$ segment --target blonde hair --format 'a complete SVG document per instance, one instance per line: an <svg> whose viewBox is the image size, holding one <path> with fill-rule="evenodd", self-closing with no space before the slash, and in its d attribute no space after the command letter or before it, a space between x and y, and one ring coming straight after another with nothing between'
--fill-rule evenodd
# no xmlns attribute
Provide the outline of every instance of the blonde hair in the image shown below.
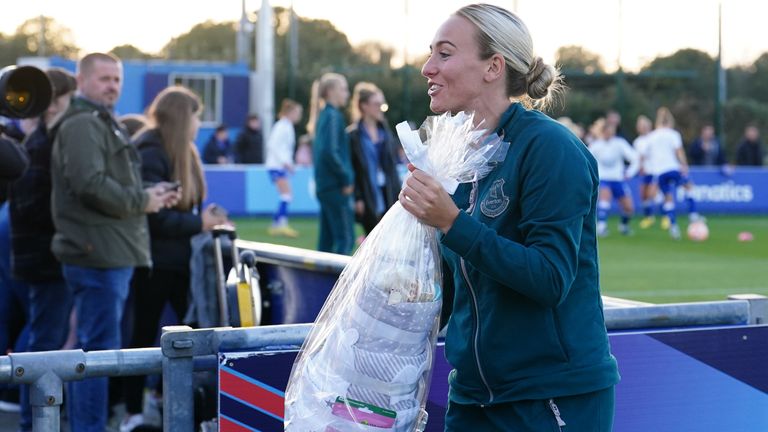
<svg viewBox="0 0 768 432"><path fill-rule="evenodd" d="M182 195L177 207L186 211L203 202L207 193L199 153L193 141L195 131L192 130L192 119L202 112L202 104L198 96L190 90L181 86L172 86L166 88L157 95L148 109L148 128L156 128L162 138L163 145L170 161L172 180L180 181Z"/></svg>
<svg viewBox="0 0 768 432"><path fill-rule="evenodd" d="M562 77L557 69L544 63L542 58L534 55L532 38L526 26L517 15L501 7L485 4L472 4L459 9L455 14L468 20L477 28L476 36L482 59L487 59L498 53L504 58L506 69L506 88L508 97L518 98L530 105L545 107L549 105L557 95L563 91Z"/></svg>
<svg viewBox="0 0 768 432"><path fill-rule="evenodd" d="M375 84L368 82L360 82L355 85L353 92L352 101L350 105L350 114L352 122L355 123L359 121L362 117L361 104L366 103L370 100L370 98L377 94L382 94L382 92Z"/></svg>
<svg viewBox="0 0 768 432"><path fill-rule="evenodd" d="M346 79L343 75L336 73L329 72L322 75L320 79L313 82L311 93L310 112L307 127L307 133L314 138L316 124L319 114L325 106L327 97L330 90L335 88L342 83L346 83Z"/></svg>
<svg viewBox="0 0 768 432"><path fill-rule="evenodd" d="M656 118L655 124L656 128L668 127L669 128L674 128L675 124L675 120L673 115L667 107L663 106L657 109Z"/></svg>

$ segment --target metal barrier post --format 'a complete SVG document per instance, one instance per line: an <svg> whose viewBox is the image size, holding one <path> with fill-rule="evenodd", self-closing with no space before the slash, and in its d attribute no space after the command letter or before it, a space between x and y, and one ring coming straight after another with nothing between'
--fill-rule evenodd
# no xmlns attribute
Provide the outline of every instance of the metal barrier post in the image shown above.
<svg viewBox="0 0 768 432"><path fill-rule="evenodd" d="M734 295L730 295L726 298L730 300L741 300L749 302L749 324L763 324L768 323L768 297L757 294L738 294Z"/></svg>
<svg viewBox="0 0 768 432"><path fill-rule="evenodd" d="M194 357L211 354L210 340L214 330L210 329L195 330L187 326L168 326L162 328L161 347L163 355L162 363L163 397L163 426L165 432L190 432L195 430L194 402L193 383Z"/></svg>
<svg viewBox="0 0 768 432"><path fill-rule="evenodd" d="M58 352L56 357L51 358L37 353L15 353L10 355L12 371L12 381L21 384L30 384L30 405L32 409L33 429L36 432L60 430L60 407L63 401L63 382L84 379L86 370L86 360L85 353L80 350Z"/></svg>

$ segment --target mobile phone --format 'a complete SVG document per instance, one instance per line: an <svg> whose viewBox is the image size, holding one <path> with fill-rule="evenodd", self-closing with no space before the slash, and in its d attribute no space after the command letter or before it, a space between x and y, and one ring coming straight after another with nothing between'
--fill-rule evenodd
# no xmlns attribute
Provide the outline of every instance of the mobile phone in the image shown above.
<svg viewBox="0 0 768 432"><path fill-rule="evenodd" d="M175 182L171 182L170 184L166 186L166 191L177 191L180 189L181 185L179 181L173 181Z"/></svg>

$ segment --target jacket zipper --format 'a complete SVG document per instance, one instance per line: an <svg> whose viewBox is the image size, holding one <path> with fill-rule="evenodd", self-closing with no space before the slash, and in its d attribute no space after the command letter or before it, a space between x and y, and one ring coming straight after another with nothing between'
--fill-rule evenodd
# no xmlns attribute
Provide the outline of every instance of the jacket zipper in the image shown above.
<svg viewBox="0 0 768 432"><path fill-rule="evenodd" d="M482 368L480 362L478 343L479 339L479 309L476 294L473 286L468 276L464 259L460 257L460 265L464 279L468 286L472 301L476 322L474 332L474 354L477 368L482 381L488 391L489 397L488 404L492 403L494 399L494 395L489 385ZM470 196L470 203L467 212L471 215L473 214L478 192L478 182L473 180L472 189Z"/></svg>

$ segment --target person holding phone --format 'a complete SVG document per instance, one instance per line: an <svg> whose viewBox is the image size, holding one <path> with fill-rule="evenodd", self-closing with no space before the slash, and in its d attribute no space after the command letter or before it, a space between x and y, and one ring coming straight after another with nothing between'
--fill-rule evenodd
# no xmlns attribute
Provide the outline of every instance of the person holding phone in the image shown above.
<svg viewBox="0 0 768 432"><path fill-rule="evenodd" d="M171 86L159 93L148 109L149 122L146 128L138 133L135 143L142 159L142 177L145 182L162 185L166 191L175 191L178 195L178 203L148 217L151 246L152 268L140 268L136 270L131 286L134 297L134 313L132 337L130 343L131 349L154 346L161 315L166 302L170 303L180 322L188 307L190 276L189 264L191 256L190 238L196 234L212 229L216 225L229 223L226 214L215 203L201 208L206 195L206 186L199 154L193 141L200 125L199 115L202 109L202 103L192 91L180 86ZM124 387L127 415L121 426L121 431L131 430L143 423L142 413L142 397L144 393L144 377L127 380Z"/></svg>

